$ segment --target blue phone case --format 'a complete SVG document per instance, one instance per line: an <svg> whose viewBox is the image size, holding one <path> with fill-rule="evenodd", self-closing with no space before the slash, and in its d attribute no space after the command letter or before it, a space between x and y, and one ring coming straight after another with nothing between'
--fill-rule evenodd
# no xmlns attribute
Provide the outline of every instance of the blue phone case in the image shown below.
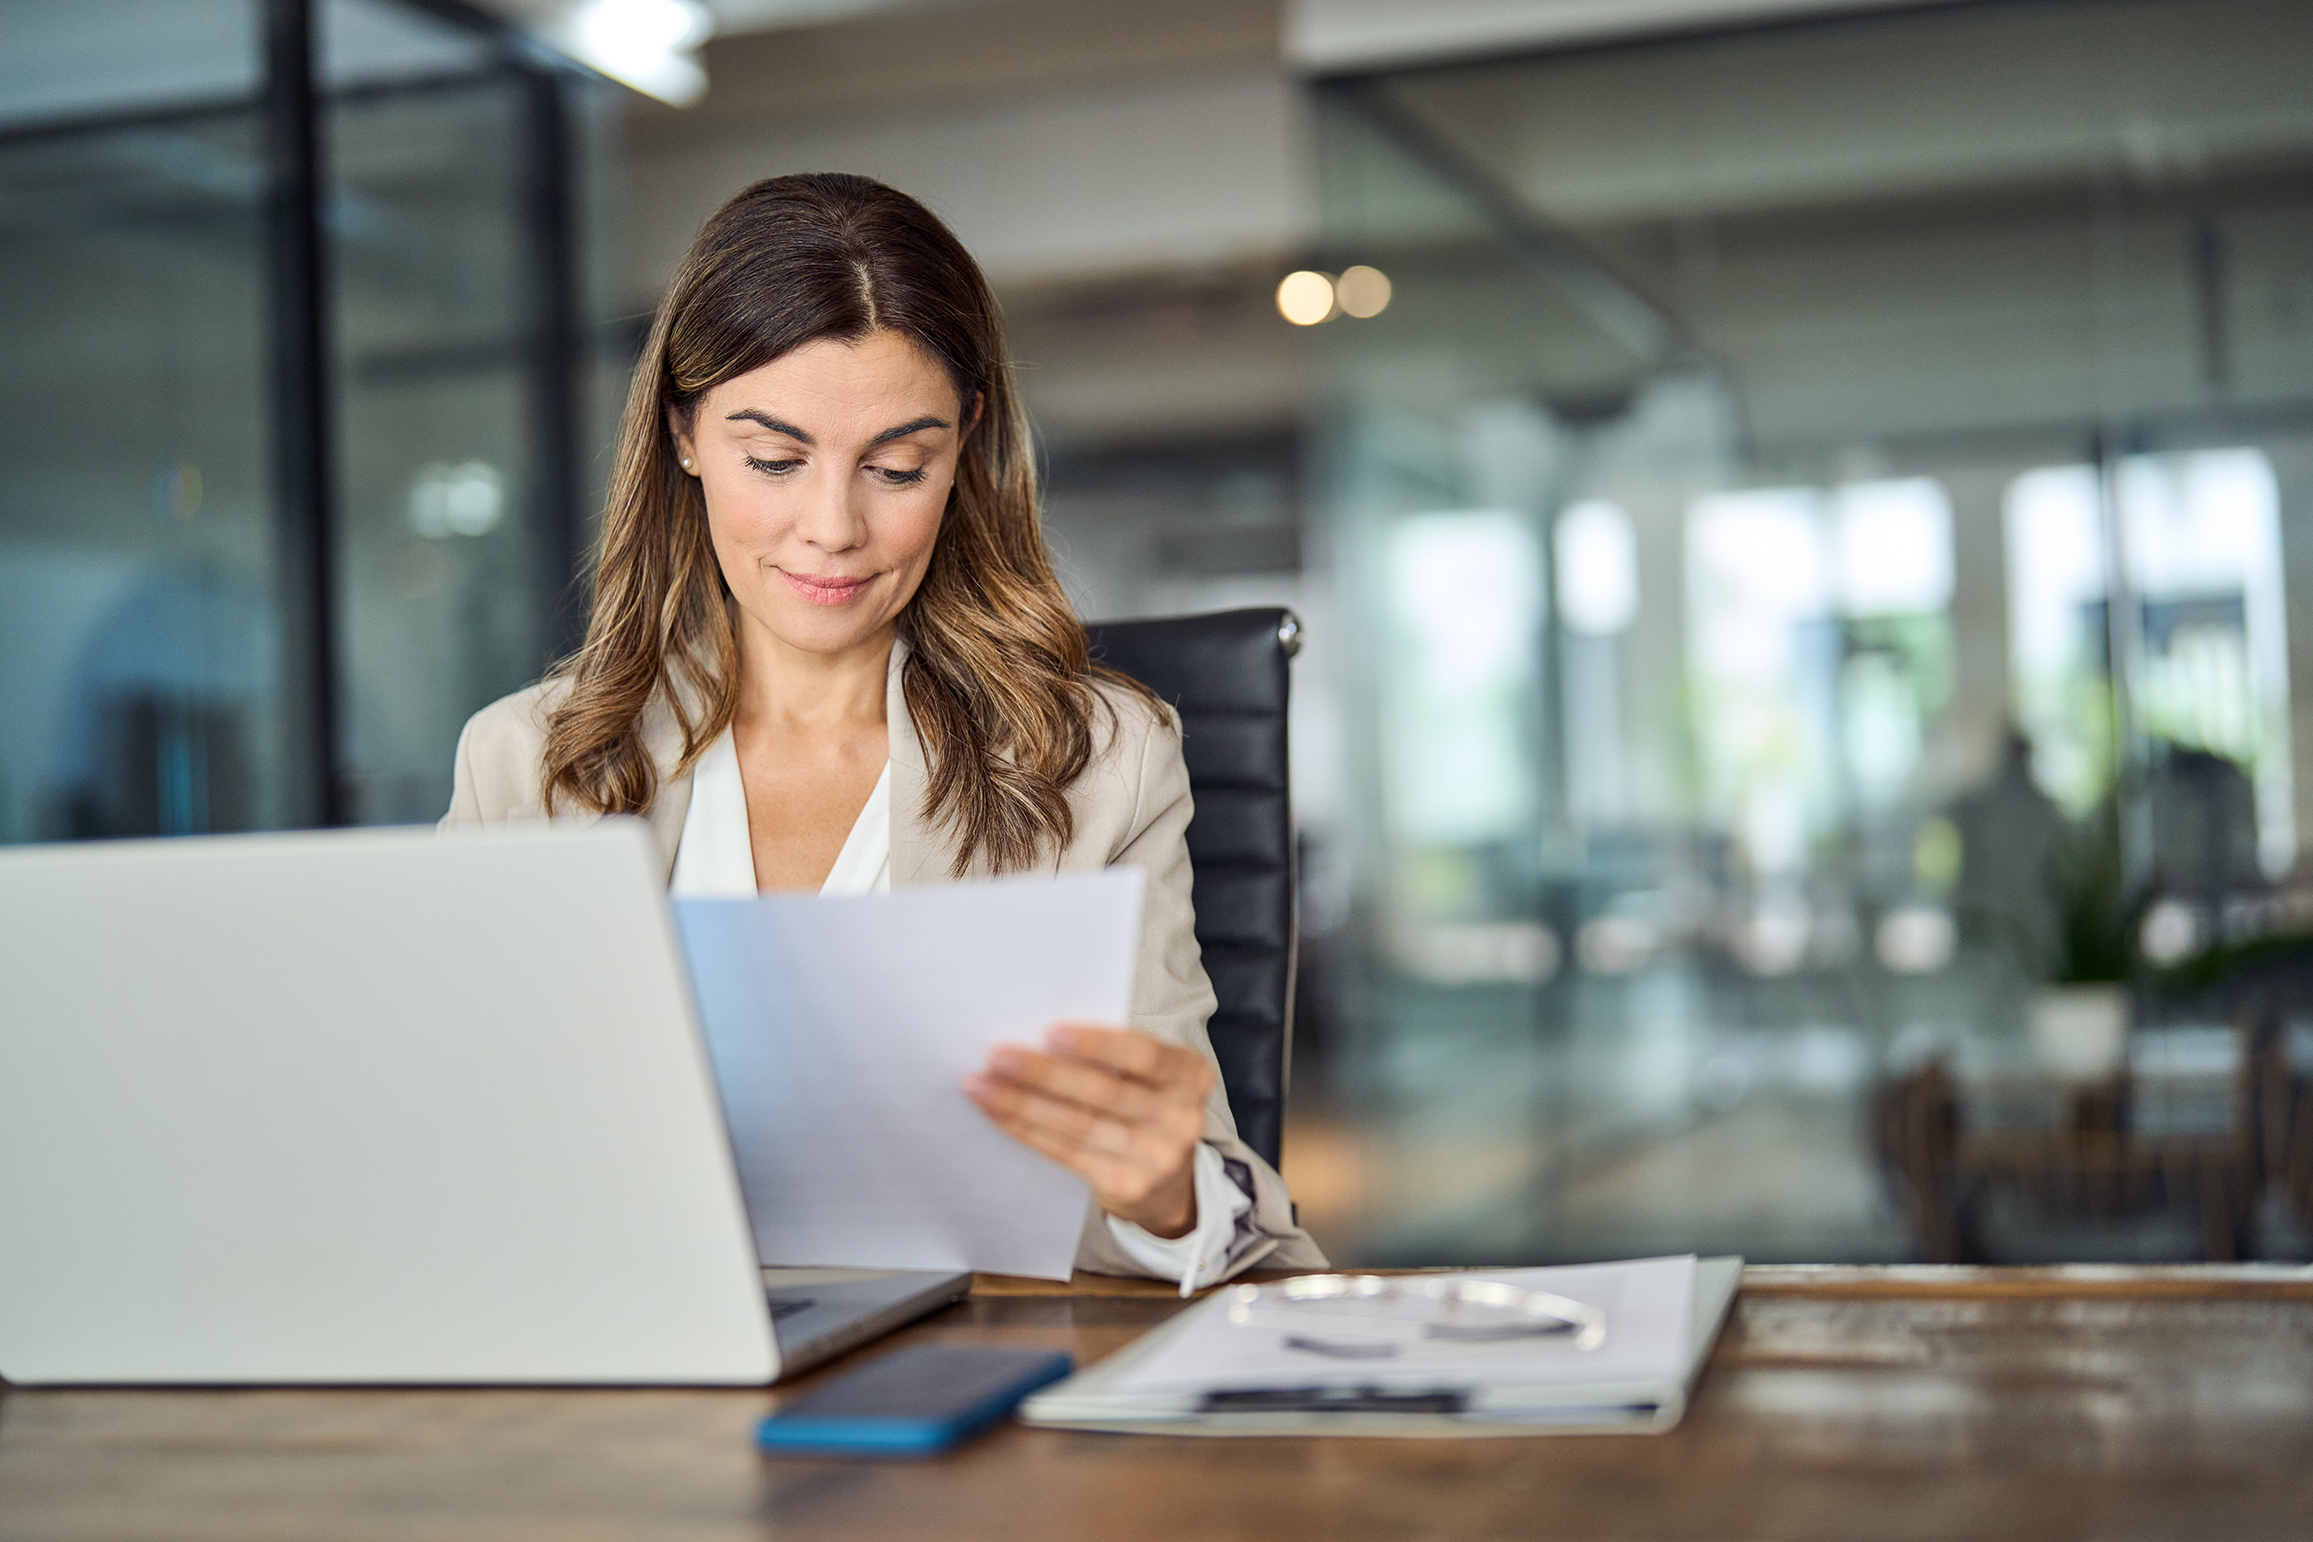
<svg viewBox="0 0 2313 1542"><path fill-rule="evenodd" d="M936 1455L1004 1416L1030 1393L1071 1373L1073 1359L1064 1352L921 1345L896 1350L813 1390L761 1421L756 1432L759 1445L769 1453L903 1457Z"/></svg>

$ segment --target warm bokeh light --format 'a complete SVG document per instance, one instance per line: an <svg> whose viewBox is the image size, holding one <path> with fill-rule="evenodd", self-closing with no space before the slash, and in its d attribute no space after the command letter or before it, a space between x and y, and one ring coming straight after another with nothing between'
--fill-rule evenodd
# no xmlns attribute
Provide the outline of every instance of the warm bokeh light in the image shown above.
<svg viewBox="0 0 2313 1542"><path fill-rule="evenodd" d="M1278 286L1276 301L1280 314L1297 326L1311 326L1327 320L1334 313L1335 289L1333 279L1321 272L1302 270L1287 275Z"/></svg>
<svg viewBox="0 0 2313 1542"><path fill-rule="evenodd" d="M1340 310L1353 317L1365 320L1378 315L1390 304L1393 286L1386 274L1371 266L1357 265L1347 268L1340 276L1335 287Z"/></svg>

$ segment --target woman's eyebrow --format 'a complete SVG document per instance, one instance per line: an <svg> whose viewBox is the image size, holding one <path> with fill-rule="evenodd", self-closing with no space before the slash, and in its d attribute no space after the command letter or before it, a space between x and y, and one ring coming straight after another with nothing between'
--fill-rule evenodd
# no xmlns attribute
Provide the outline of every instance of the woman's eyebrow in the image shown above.
<svg viewBox="0 0 2313 1542"><path fill-rule="evenodd" d="M812 435L793 425L756 409L743 408L728 414L726 421L751 421L770 431L788 436L807 446L815 446L816 442Z"/></svg>
<svg viewBox="0 0 2313 1542"><path fill-rule="evenodd" d="M727 415L727 421L747 421L755 423L768 430L794 439L807 446L816 447L816 442L812 435L792 424L756 409L742 408ZM948 421L932 415L926 415L883 431L868 443L870 449L927 429L944 429L951 426Z"/></svg>
<svg viewBox="0 0 2313 1542"><path fill-rule="evenodd" d="M951 426L947 421L933 416L927 415L886 430L870 441L870 449L926 429L944 429Z"/></svg>

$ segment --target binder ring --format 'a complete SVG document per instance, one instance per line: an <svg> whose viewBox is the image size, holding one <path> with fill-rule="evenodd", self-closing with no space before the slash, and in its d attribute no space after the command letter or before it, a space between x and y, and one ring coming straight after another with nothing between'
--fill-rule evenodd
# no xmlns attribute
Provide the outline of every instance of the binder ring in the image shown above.
<svg viewBox="0 0 2313 1542"><path fill-rule="evenodd" d="M1576 1351L1590 1351L1605 1341L1606 1314L1599 1308L1553 1292L1530 1289L1498 1281L1361 1274L1318 1274L1262 1285L1240 1285L1229 1293L1229 1321L1236 1326L1255 1326L1256 1313L1313 1325L1321 1321L1330 1329L1361 1321L1373 1327L1418 1328L1421 1338L1476 1343L1562 1337Z"/></svg>

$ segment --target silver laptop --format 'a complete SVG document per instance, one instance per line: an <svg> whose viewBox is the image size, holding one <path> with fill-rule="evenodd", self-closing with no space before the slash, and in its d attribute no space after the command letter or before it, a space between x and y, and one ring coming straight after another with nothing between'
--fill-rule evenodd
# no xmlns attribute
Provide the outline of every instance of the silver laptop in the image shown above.
<svg viewBox="0 0 2313 1542"><path fill-rule="evenodd" d="M760 1270L649 834L637 820L575 830L333 832L0 850L0 1375L18 1383L763 1384L963 1296L968 1274Z"/></svg>

